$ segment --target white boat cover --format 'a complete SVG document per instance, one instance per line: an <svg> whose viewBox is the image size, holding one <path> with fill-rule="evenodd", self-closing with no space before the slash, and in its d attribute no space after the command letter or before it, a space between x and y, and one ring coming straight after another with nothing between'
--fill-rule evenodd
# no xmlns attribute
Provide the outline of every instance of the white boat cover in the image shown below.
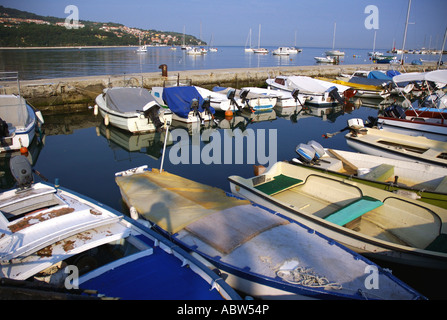
<svg viewBox="0 0 447 320"><path fill-rule="evenodd" d="M9 127L21 127L26 128L34 119L30 113L30 108L28 108L25 99L21 97L13 95L0 95L0 118L6 121Z"/></svg>
<svg viewBox="0 0 447 320"><path fill-rule="evenodd" d="M106 105L111 110L121 113L134 113L137 111L144 111L145 106L151 107L158 104L156 103L155 99L148 90L143 88L129 87L119 87L115 88L108 88L105 95Z"/></svg>
<svg viewBox="0 0 447 320"><path fill-rule="evenodd" d="M447 84L447 70L438 70L434 71L422 73L417 72L401 74L393 77L393 81L396 83L402 82L421 81L429 81L438 83Z"/></svg>
<svg viewBox="0 0 447 320"><path fill-rule="evenodd" d="M326 92L329 88L336 87L339 92L343 92L349 88L349 87L320 80L312 78L305 76L289 76L286 81L286 86L298 89L302 92L317 93L322 93Z"/></svg>

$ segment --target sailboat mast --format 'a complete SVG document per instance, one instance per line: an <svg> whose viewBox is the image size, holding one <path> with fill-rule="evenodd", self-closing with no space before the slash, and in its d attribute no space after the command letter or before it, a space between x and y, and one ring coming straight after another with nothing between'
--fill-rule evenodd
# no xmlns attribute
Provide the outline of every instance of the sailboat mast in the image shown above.
<svg viewBox="0 0 447 320"><path fill-rule="evenodd" d="M333 46L332 48L334 51L335 47L335 42L336 28L336 22L334 22L334 26L333 41Z"/></svg>
<svg viewBox="0 0 447 320"><path fill-rule="evenodd" d="M441 50L439 59L437 69L439 70L442 60L443 53L446 41L447 35L447 27L444 35L444 37L443 44Z"/></svg>
<svg viewBox="0 0 447 320"><path fill-rule="evenodd" d="M260 42L261 28L261 24L259 24L259 28L258 43L258 48L260 48Z"/></svg>
<svg viewBox="0 0 447 320"><path fill-rule="evenodd" d="M401 63L403 66L404 62L404 52L406 41L406 40L408 25L409 18L411 6L411 0L409 0L408 8L407 13L406 23L405 27L403 43L401 57Z"/></svg>

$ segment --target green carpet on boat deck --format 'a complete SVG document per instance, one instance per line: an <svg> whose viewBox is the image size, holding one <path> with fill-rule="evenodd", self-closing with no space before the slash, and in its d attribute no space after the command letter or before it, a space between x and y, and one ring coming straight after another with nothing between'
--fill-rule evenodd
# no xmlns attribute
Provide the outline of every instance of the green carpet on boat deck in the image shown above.
<svg viewBox="0 0 447 320"><path fill-rule="evenodd" d="M302 180L286 176L282 174L279 175L274 177L271 181L255 186L256 189L260 191L269 195L272 195L279 192L294 186L302 182Z"/></svg>
<svg viewBox="0 0 447 320"><path fill-rule="evenodd" d="M425 248L427 250L445 253L447 253L447 234L439 234L436 239Z"/></svg>

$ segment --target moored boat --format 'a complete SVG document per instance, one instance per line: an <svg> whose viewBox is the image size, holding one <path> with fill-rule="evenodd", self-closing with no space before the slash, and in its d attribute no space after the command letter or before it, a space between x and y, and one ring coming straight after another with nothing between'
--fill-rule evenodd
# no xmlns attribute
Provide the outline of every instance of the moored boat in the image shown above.
<svg viewBox="0 0 447 320"><path fill-rule="evenodd" d="M210 99L202 97L196 87L192 86L178 86L176 87L153 87L151 93L159 104L163 107L169 108L172 112L172 118L177 121L187 123L199 123L213 121L215 111L213 107L212 108Z"/></svg>
<svg viewBox="0 0 447 320"><path fill-rule="evenodd" d="M387 272L382 270L376 273L381 287L377 290L368 289L365 285L366 275L365 270L372 268L379 270L377 265L326 237L292 220L228 194L220 189L211 187L162 171L140 167L116 174L116 181L131 213L148 220L161 232L197 257L201 257L213 268L217 268L226 278L227 283L239 291L256 298L271 299L412 299L424 298Z"/></svg>
<svg viewBox="0 0 447 320"><path fill-rule="evenodd" d="M28 283L47 283L70 290L79 288L83 290L95 290L98 294L113 298L146 300L205 299L240 299L240 296L219 277L199 261L143 224L128 217L96 201L74 192L58 186L45 183L34 183L31 168L22 155L11 159L11 168L17 180L18 188L3 192L0 196L1 226L0 253L1 257L0 272L2 278L24 281Z"/></svg>
<svg viewBox="0 0 447 320"><path fill-rule="evenodd" d="M447 164L447 142L437 140L429 139L423 136L414 136L388 131L374 127L372 128L365 128L361 119L352 119L348 121L348 125L351 129L349 133L345 135L349 146L358 151L369 154L381 155L392 158L418 162L445 167Z"/></svg>
<svg viewBox="0 0 447 320"><path fill-rule="evenodd" d="M229 87L219 87L217 86L213 88L214 92L220 93L226 95L232 102L232 109L235 110L240 109L247 108L254 111L262 111L271 110L275 106L278 98L274 96L261 94L262 93L253 92L248 88L244 88L240 90Z"/></svg>
<svg viewBox="0 0 447 320"><path fill-rule="evenodd" d="M94 108L95 115L100 113L104 120L105 125L112 125L129 132L138 133L161 131L167 122L172 120L172 115L168 110L164 110L155 100L151 94L147 89L135 87L116 87L114 88L108 88L104 89L103 93L97 96L95 100L96 104Z"/></svg>
<svg viewBox="0 0 447 320"><path fill-rule="evenodd" d="M17 72L2 72L0 75L0 81L16 81L18 88L18 94L0 94L0 153L4 153L12 151L17 151L30 146L36 134L36 131L39 131L41 126L44 122L41 112L33 107L21 96L19 80Z"/></svg>
<svg viewBox="0 0 447 320"><path fill-rule="evenodd" d="M362 254L379 260L390 261L400 264L447 270L447 239L446 235L447 210L433 205L427 204L347 179L339 178L323 172L319 173L312 169L283 162L278 162L268 169L264 174L247 179L237 176L229 176L231 191L235 194L276 211L309 227Z"/></svg>
<svg viewBox="0 0 447 320"><path fill-rule="evenodd" d="M313 169L319 172L326 172L345 179L351 179L352 181L359 182L425 202L447 209L447 168L414 162L367 154L342 150L337 150L325 148L313 140L306 144L299 144L296 149L298 158L292 159L290 163L305 166Z"/></svg>
<svg viewBox="0 0 447 320"><path fill-rule="evenodd" d="M343 95L345 92L352 91L352 89L348 87L304 76L278 76L273 79L267 79L266 82L269 88L277 90L282 90L288 92L292 92L295 90L299 90L299 96L305 99L306 103L307 104L315 106L332 106L338 103L343 103L344 99L339 95Z"/></svg>
<svg viewBox="0 0 447 320"><path fill-rule="evenodd" d="M447 114L440 109L432 108L409 108L405 109L396 104L393 104L379 113L376 120L377 126L386 131L394 132L414 136L423 136L429 139L447 142L447 123L444 118Z"/></svg>

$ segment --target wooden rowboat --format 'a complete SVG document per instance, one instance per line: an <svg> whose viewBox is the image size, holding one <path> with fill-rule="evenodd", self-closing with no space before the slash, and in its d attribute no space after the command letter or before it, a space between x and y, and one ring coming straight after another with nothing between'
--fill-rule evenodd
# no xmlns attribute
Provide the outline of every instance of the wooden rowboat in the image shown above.
<svg viewBox="0 0 447 320"><path fill-rule="evenodd" d="M307 159L299 153L306 152L306 146L309 147L317 143L311 140L308 144L300 144L297 148L298 158L294 158L290 163L309 167L319 172L326 172L342 178L370 185L375 187L406 196L447 209L447 168L426 164L409 161L342 150L326 149L318 144L318 151L312 159Z"/></svg>
<svg viewBox="0 0 447 320"><path fill-rule="evenodd" d="M326 173L318 173L312 169L279 161L263 174L248 179L237 176L229 176L231 192L267 207L306 225L367 256L409 265L447 270L447 210L370 186L358 183L349 179L338 178Z"/></svg>
<svg viewBox="0 0 447 320"><path fill-rule="evenodd" d="M347 144L354 149L363 153L386 156L392 158L423 163L445 167L447 164L447 142L430 139L423 136L411 136L383 130L376 128L364 128L362 119L351 119L351 123L355 122L358 124L355 129L346 134ZM353 127L348 122L348 127Z"/></svg>

